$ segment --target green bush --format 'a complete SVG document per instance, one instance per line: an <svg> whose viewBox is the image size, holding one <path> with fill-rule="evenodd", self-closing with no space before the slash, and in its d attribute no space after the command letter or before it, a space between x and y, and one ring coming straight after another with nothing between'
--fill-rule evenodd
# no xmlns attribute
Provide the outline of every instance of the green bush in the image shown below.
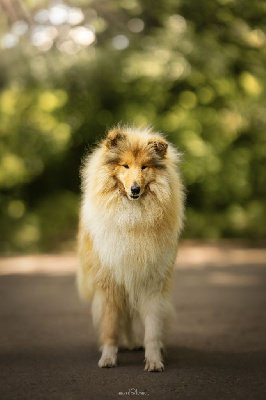
<svg viewBox="0 0 266 400"><path fill-rule="evenodd" d="M169 0L162 2L125 0L112 2L71 2L83 9L85 17L84 26L94 26L97 41L88 46L80 46L74 54L63 53L63 28L58 27L58 35L53 46L45 51L31 45L29 34L20 40L19 45L1 50L0 67L0 141L1 234L0 247L3 252L20 251L41 251L58 249L62 243L74 242L79 204L79 170L81 157L105 132L107 128L121 121L141 125L150 125L163 132L183 153L182 171L187 189L187 221L184 236L194 238L265 238L266 228L266 168L265 58L266 8L263 1L252 2L227 0L188 2L183 0L176 2ZM32 16L38 11L31 7Z"/></svg>

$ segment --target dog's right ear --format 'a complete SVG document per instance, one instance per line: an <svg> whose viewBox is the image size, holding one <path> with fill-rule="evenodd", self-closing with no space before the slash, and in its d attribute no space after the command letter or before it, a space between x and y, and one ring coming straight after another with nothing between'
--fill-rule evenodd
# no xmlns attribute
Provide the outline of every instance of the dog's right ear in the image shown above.
<svg viewBox="0 0 266 400"><path fill-rule="evenodd" d="M105 141L105 143L106 147L110 149L110 148L115 147L119 144L118 143L126 138L126 135L118 129L114 129L109 132L107 137Z"/></svg>

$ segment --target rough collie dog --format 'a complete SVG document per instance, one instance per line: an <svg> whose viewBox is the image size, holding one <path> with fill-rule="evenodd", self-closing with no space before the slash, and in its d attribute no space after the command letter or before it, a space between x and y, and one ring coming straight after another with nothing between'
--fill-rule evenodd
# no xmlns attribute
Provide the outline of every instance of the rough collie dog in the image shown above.
<svg viewBox="0 0 266 400"><path fill-rule="evenodd" d="M98 363L99 367L116 367L118 346L122 338L131 349L136 345L132 327L132 323L136 314L140 315L145 331L144 343L145 351L145 371L162 371L164 367L161 352L166 324L173 311L170 292L174 265L176 257L178 237L182 228L184 195L183 188L178 169L179 154L159 133L153 133L148 129L141 129L122 127L110 131L107 137L85 161L82 171L82 187L83 193L78 240L80 263L77 275L77 282L80 296L91 300L93 323L100 331L102 354Z"/></svg>

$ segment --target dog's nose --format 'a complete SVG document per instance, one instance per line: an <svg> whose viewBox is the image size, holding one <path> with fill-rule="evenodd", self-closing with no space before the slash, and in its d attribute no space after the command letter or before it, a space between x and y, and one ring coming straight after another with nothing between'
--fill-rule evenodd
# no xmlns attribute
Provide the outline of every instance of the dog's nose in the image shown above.
<svg viewBox="0 0 266 400"><path fill-rule="evenodd" d="M136 185L132 185L134 186L131 186L131 191L133 195L138 195L140 192L140 186Z"/></svg>

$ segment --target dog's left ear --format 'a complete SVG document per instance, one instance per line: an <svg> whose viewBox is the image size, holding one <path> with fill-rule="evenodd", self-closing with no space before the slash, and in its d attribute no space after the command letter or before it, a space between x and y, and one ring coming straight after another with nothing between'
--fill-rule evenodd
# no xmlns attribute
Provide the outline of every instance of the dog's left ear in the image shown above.
<svg viewBox="0 0 266 400"><path fill-rule="evenodd" d="M167 152L168 144L163 138L158 138L154 137L156 138L151 138L148 143L148 146L152 147L158 155L162 157L162 158L165 156Z"/></svg>
<svg viewBox="0 0 266 400"><path fill-rule="evenodd" d="M126 137L126 136L123 132L118 129L114 129L109 132L106 141L105 139L105 144L107 148L116 147L120 141L124 140Z"/></svg>

